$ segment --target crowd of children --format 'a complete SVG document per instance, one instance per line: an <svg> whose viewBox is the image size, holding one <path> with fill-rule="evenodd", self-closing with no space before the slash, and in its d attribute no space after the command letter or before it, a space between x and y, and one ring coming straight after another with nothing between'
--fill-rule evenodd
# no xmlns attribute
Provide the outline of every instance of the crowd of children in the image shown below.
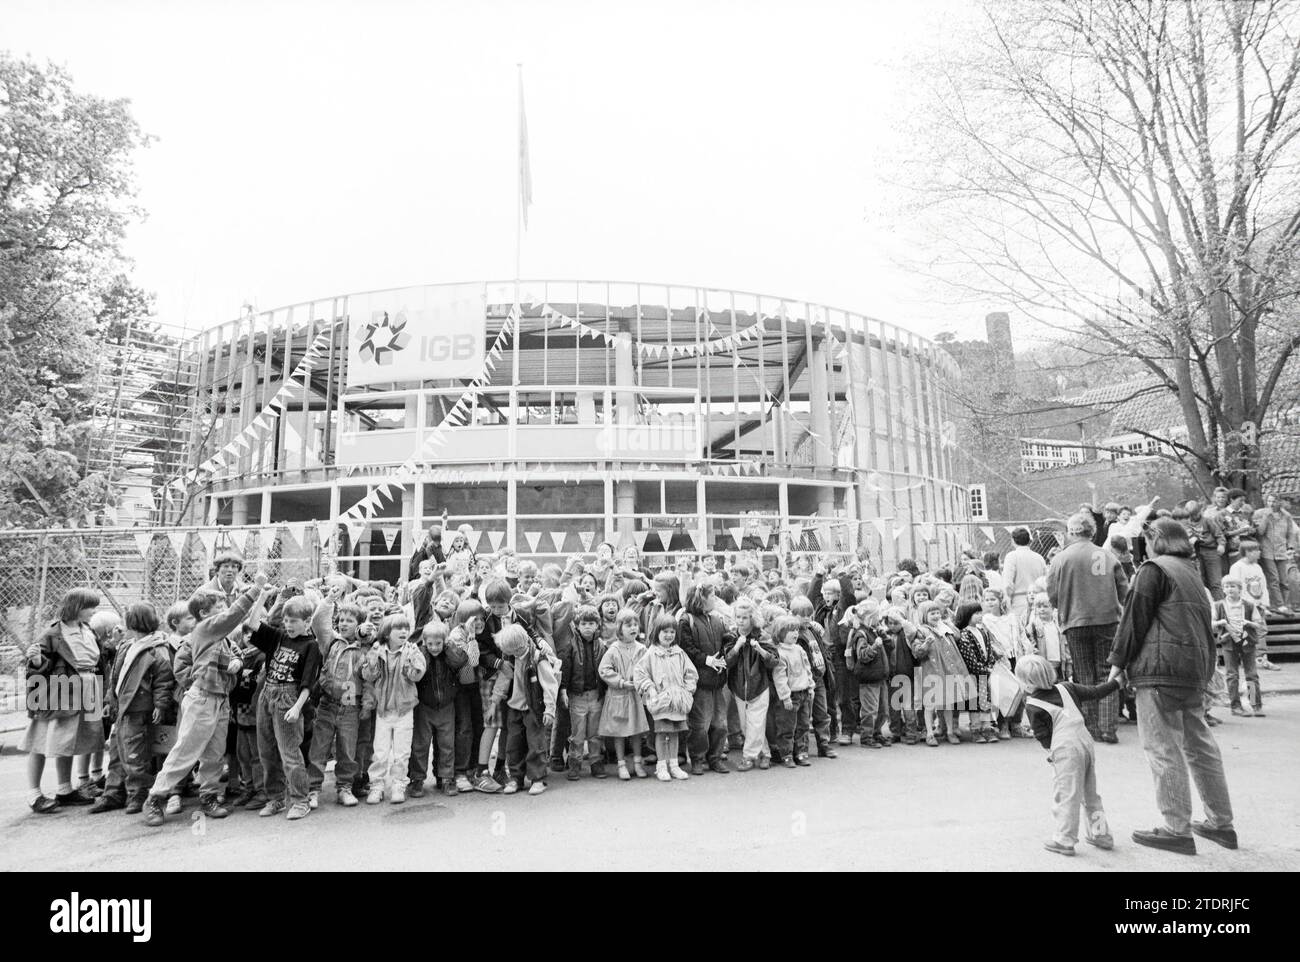
<svg viewBox="0 0 1300 962"><path fill-rule="evenodd" d="M150 604L131 604L123 620L103 612L99 631L88 626L99 599L83 589L69 595L60 618L28 652L29 674L90 673L100 664L108 679L104 728L34 714L27 741L32 809L41 813L83 803L96 813L122 809L159 826L194 794L205 816L222 819L238 808L300 820L318 807L328 784L340 806L399 804L429 791L542 794L550 777L674 781L710 773L806 767L853 743L874 751L901 745L988 744L1028 736L1080 757L1079 779L1091 778L1091 745L1077 745L1078 702L1110 693L1069 684L1072 657L1039 576L1018 591L997 556L965 552L954 565L933 570L910 560L881 576L862 557L831 560L800 553L778 568L741 556L677 557L671 567L648 570L636 550L601 544L593 556L540 567L507 551L476 557L459 531L445 555L435 536L412 562L412 579L398 588L334 574L310 583L269 586L263 573L244 581L242 557L223 555L210 584L160 617ZM1263 715L1254 657L1267 632L1249 545L1243 542L1213 608L1233 714ZM39 787L46 753L57 759L59 790L51 799ZM72 785L71 758L79 758L80 786ZM99 776L98 753L107 748L107 773ZM1068 829L1056 839L1062 850L1074 844Z"/></svg>

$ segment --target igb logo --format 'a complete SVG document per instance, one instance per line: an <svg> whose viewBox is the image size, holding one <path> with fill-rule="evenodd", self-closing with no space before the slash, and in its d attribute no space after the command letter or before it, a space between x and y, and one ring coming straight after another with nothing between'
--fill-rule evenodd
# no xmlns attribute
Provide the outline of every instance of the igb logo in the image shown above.
<svg viewBox="0 0 1300 962"><path fill-rule="evenodd" d="M404 311L399 311L395 318L390 318L388 311L377 311L372 313L372 321L359 326L355 336L361 343L359 350L359 359L364 362L372 361L380 366L388 366L392 364L396 354L406 348L411 340L411 334L405 330L408 320Z"/></svg>

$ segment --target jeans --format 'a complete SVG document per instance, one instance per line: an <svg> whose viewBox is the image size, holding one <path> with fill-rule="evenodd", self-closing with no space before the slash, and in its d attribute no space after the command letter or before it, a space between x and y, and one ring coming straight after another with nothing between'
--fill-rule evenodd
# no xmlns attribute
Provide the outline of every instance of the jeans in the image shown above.
<svg viewBox="0 0 1300 962"><path fill-rule="evenodd" d="M816 680L811 706L811 728L819 754L825 752L832 744L831 726L832 722L832 716L828 709L827 690L820 680Z"/></svg>
<svg viewBox="0 0 1300 962"><path fill-rule="evenodd" d="M264 774L257 749L256 727L249 727L240 725L237 735L237 756L241 785L246 789L251 788L258 793L265 794L265 783Z"/></svg>
<svg viewBox="0 0 1300 962"><path fill-rule="evenodd" d="M769 692L765 689L749 702L733 696L732 701L736 708L744 737L743 756L746 760L755 761L761 756L770 755L766 734L766 723L769 699Z"/></svg>
<svg viewBox="0 0 1300 962"><path fill-rule="evenodd" d="M353 787L354 793L359 793L364 785L368 783L369 777L369 768L372 761L375 731L375 714L373 710L369 715L358 719L356 750L357 773L353 780Z"/></svg>
<svg viewBox="0 0 1300 962"><path fill-rule="evenodd" d="M125 713L114 725L108 747L108 759L104 795L122 800L138 797L142 799L147 795L153 778L150 769L152 757L149 724L149 716L142 713Z"/></svg>
<svg viewBox="0 0 1300 962"><path fill-rule="evenodd" d="M1222 600L1224 596L1221 586L1224 556L1219 554L1215 546L1197 545L1196 552L1203 581L1215 600Z"/></svg>
<svg viewBox="0 0 1300 962"><path fill-rule="evenodd" d="M456 720L454 699L438 709L417 703L413 719L413 734L407 773L411 782L423 782L428 775L430 749L433 748L435 776L444 782L454 778Z"/></svg>
<svg viewBox="0 0 1300 962"><path fill-rule="evenodd" d="M1052 813L1057 825L1054 842L1072 847L1077 843L1081 806L1088 818L1085 828L1086 837L1093 838L1110 834L1101 799L1096 789L1095 755L1091 744L1079 740L1053 748L1050 757L1054 772Z"/></svg>
<svg viewBox="0 0 1300 962"><path fill-rule="evenodd" d="M284 715L298 700L299 690L295 684L277 685L266 684L259 699L257 717L258 751L264 774L265 790L269 800L283 800L290 805L307 803L309 780L306 766L302 758L303 720L301 716L291 722L285 720Z"/></svg>
<svg viewBox="0 0 1300 962"><path fill-rule="evenodd" d="M1117 624L1071 627L1064 631L1073 664L1074 680L1082 685L1095 686L1102 683L1109 674L1110 666L1107 661L1117 626ZM1081 709L1088 732L1095 737L1099 734L1115 735L1117 726L1119 701L1117 692L1096 701L1084 702Z"/></svg>
<svg viewBox="0 0 1300 962"><path fill-rule="evenodd" d="M598 734L598 730L603 704L599 691L592 690L577 694L569 694L568 714L570 734L568 743L570 767L575 768L580 765L585 753L590 753L593 764L601 764L603 760L603 744Z"/></svg>
<svg viewBox="0 0 1300 962"><path fill-rule="evenodd" d="M483 729L481 694L477 682L461 684L457 691L455 699L456 724L455 731L455 755L454 770L456 775L466 775L476 764L478 751Z"/></svg>
<svg viewBox="0 0 1300 962"><path fill-rule="evenodd" d="M505 751L510 777L520 784L524 775L533 782L545 781L548 770L547 759L550 734L531 710L520 710L505 706Z"/></svg>
<svg viewBox="0 0 1300 962"><path fill-rule="evenodd" d="M808 735L811 725L811 690L791 692L792 708L788 710L778 702L776 708L776 742L773 748L773 753L778 754L784 759L808 755Z"/></svg>
<svg viewBox="0 0 1300 962"><path fill-rule="evenodd" d="M356 758L357 736L359 721L359 707L355 705L345 706L324 695L317 709L314 723L311 744L311 755L308 767L309 789L318 792L323 785L325 764L332 748L335 760L335 789L350 788L358 769Z"/></svg>
<svg viewBox="0 0 1300 962"><path fill-rule="evenodd" d="M373 756L368 772L372 791L378 788L387 791L399 786L404 788L408 782L408 767L413 735L413 710L394 715L375 714Z"/></svg>
<svg viewBox="0 0 1300 962"><path fill-rule="evenodd" d="M688 717L688 747L692 763L710 763L724 757L728 732L728 712L729 690L725 686L714 689L697 688Z"/></svg>
<svg viewBox="0 0 1300 962"><path fill-rule="evenodd" d="M1192 810L1188 772L1190 767L1210 828L1231 829L1233 819L1228 789L1219 748L1205 720L1201 690L1197 688L1182 689L1141 687L1137 691L1139 737L1153 774L1158 807L1165 818L1168 831L1179 836L1189 836Z"/></svg>
<svg viewBox="0 0 1300 962"><path fill-rule="evenodd" d="M837 650L832 656L837 687L837 695L840 722L839 733L851 736L857 732L860 709L858 686L857 680L848 669L842 652Z"/></svg>
<svg viewBox="0 0 1300 962"><path fill-rule="evenodd" d="M1259 687L1255 648L1253 644L1238 645L1224 644L1223 652L1228 693L1232 709L1241 707L1239 668L1244 671L1247 687L1248 696L1253 707L1257 709L1262 708L1262 698Z"/></svg>
<svg viewBox="0 0 1300 962"><path fill-rule="evenodd" d="M888 691L886 682L882 681L858 684L858 693L860 708L858 727L860 739L864 744L871 739L884 742L883 727L888 715Z"/></svg>
<svg viewBox="0 0 1300 962"><path fill-rule="evenodd" d="M211 694L191 686L183 698L176 742L150 788L150 795L164 796L179 787L197 761L201 797L217 796L220 792L220 777L230 711L227 696Z"/></svg>
<svg viewBox="0 0 1300 962"><path fill-rule="evenodd" d="M570 738L570 714L557 704L556 718L550 738L550 756L552 761L562 763L564 759L564 752Z"/></svg>

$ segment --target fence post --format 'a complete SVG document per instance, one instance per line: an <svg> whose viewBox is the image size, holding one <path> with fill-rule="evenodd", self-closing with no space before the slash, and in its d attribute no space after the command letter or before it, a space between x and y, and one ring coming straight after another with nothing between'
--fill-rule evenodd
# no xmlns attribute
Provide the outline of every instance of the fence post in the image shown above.
<svg viewBox="0 0 1300 962"><path fill-rule="evenodd" d="M28 634L29 640L34 638L36 621L39 612L43 611L47 585L48 561L48 535L43 532L40 538L40 572L38 594L36 603L31 610Z"/></svg>
<svg viewBox="0 0 1300 962"><path fill-rule="evenodd" d="M183 542L181 550L177 554L176 572L174 582L174 591L173 604L181 599L181 578L185 545Z"/></svg>

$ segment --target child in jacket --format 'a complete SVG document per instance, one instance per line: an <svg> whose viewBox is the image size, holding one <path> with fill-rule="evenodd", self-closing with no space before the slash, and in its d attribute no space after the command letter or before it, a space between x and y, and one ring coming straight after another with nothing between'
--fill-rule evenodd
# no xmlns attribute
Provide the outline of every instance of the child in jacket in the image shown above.
<svg viewBox="0 0 1300 962"><path fill-rule="evenodd" d="M1221 583L1225 597L1214 603L1211 626L1223 655L1228 693L1233 715L1259 717L1264 715L1256 661L1258 643L1268 629L1261 610L1243 595L1243 584L1236 576L1228 575ZM1244 707L1240 693L1240 676L1243 672L1246 678L1248 697Z"/></svg>
<svg viewBox="0 0 1300 962"><path fill-rule="evenodd" d="M410 622L404 614L385 616L380 626L375 644L368 652L361 671L366 690L364 697L374 708L374 748L369 773L371 787L366 800L368 804L380 804L387 793L392 804L401 804L406 798L407 775L413 732L413 710L418 701L416 684L427 669L426 657L410 639Z"/></svg>
<svg viewBox="0 0 1300 962"><path fill-rule="evenodd" d="M737 770L748 771L757 764L760 769L770 768L770 750L766 736L766 727L772 669L777 659L775 647L763 634L760 614L751 599L742 596L731 606L736 625L737 640L726 652L728 684L733 696L744 737L743 756Z"/></svg>
<svg viewBox="0 0 1300 962"><path fill-rule="evenodd" d="M772 753L781 757L785 767L808 766L808 736L811 726L811 703L814 685L813 667L805 650L799 643L800 621L794 617L780 617L774 624L772 635L776 643L777 660L772 671L774 688L779 704L776 720L776 743Z"/></svg>
<svg viewBox="0 0 1300 962"><path fill-rule="evenodd" d="M545 791L551 728L554 722L560 684L558 660L544 644L534 639L522 624L507 624L495 638L502 658L491 700L504 707L508 777L503 794L514 794L527 784L529 795L539 795Z"/></svg>
<svg viewBox="0 0 1300 962"><path fill-rule="evenodd" d="M346 808L359 804L352 789L358 768L356 755L361 706L365 684L362 671L367 652L361 645L358 630L367 613L358 606L347 603L338 609L335 629L318 639L322 654L322 665L318 680L320 695L313 726L309 766L309 806L318 807L326 763L332 752L335 762L334 772L337 802Z"/></svg>
<svg viewBox="0 0 1300 962"><path fill-rule="evenodd" d="M599 676L599 666L608 646L600 637L601 617L594 606L584 605L578 607L573 617L574 629L572 639L561 656L561 682L568 699L569 729L567 779L579 780L584 753L591 757L591 774L597 778L605 778L603 746L598 731L605 687Z"/></svg>
<svg viewBox="0 0 1300 962"><path fill-rule="evenodd" d="M653 719L656 739L656 778L661 781L689 778L689 774L681 768L678 758L678 746L680 733L688 730L688 718L698 680L698 671L685 652L676 644L677 622L671 614L661 613L651 622L648 636L649 650L634 667L634 683Z"/></svg>
<svg viewBox="0 0 1300 962"><path fill-rule="evenodd" d="M455 781L456 699L459 686L459 672L468 662L468 655L463 648L446 644L449 634L447 625L440 620L428 622L422 633L420 644L428 668L417 683L417 703L414 710L412 747L408 767L408 794L412 797L423 797L432 748L436 781L446 797L459 794Z"/></svg>

